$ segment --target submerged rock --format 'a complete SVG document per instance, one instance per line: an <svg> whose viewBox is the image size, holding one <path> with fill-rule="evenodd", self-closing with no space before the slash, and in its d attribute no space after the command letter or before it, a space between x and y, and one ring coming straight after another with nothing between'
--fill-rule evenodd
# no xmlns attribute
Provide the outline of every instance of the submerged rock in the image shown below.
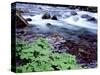
<svg viewBox="0 0 100 75"><path fill-rule="evenodd" d="M51 23L48 23L46 24L48 27L52 25Z"/></svg>
<svg viewBox="0 0 100 75"><path fill-rule="evenodd" d="M72 16L77 15L77 12L73 11L71 11L71 15L74 15Z"/></svg>

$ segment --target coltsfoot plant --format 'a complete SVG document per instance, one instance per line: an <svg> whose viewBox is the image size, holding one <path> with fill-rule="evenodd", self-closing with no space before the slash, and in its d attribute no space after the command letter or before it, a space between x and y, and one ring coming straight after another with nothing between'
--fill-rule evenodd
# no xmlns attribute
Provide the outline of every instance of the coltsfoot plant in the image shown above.
<svg viewBox="0 0 100 75"><path fill-rule="evenodd" d="M37 38L37 40L36 40L32 43L28 43L22 40L17 38L16 41L16 58L17 60L16 65L17 69L16 67L16 72L29 72L44 71L49 71L60 70L73 69L78 67L80 65L77 65L76 61L75 56L72 55L67 53L53 53L52 51L52 47L45 38L39 37L41 38Z"/></svg>

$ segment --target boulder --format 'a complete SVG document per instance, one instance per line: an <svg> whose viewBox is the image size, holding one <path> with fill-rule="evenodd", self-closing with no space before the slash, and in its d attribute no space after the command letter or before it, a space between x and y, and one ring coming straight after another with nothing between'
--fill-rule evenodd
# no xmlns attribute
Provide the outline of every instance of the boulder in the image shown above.
<svg viewBox="0 0 100 75"><path fill-rule="evenodd" d="M42 17L42 19L50 19L51 17L52 16L48 13L45 13Z"/></svg>
<svg viewBox="0 0 100 75"><path fill-rule="evenodd" d="M89 21L92 22L97 23L97 19L96 21L95 17L90 16L86 14L85 14L80 17L82 18L86 18L88 22Z"/></svg>
<svg viewBox="0 0 100 75"><path fill-rule="evenodd" d="M93 17L90 18L86 20L92 22L97 23L97 20Z"/></svg>
<svg viewBox="0 0 100 75"><path fill-rule="evenodd" d="M31 18L27 18L26 21L32 21L32 19Z"/></svg>
<svg viewBox="0 0 100 75"><path fill-rule="evenodd" d="M50 19L54 20L58 20L56 15L55 15Z"/></svg>

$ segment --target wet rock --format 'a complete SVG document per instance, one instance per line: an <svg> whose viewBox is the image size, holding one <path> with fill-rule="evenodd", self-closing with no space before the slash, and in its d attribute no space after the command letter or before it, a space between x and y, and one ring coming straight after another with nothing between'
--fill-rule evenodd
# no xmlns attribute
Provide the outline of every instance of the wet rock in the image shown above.
<svg viewBox="0 0 100 75"><path fill-rule="evenodd" d="M40 10L42 10L42 7L39 7Z"/></svg>
<svg viewBox="0 0 100 75"><path fill-rule="evenodd" d="M86 19L91 22L97 23L97 21L94 17L90 17L92 18Z"/></svg>
<svg viewBox="0 0 100 75"><path fill-rule="evenodd" d="M54 20L58 20L56 15L55 15L50 19Z"/></svg>
<svg viewBox="0 0 100 75"><path fill-rule="evenodd" d="M32 21L32 19L31 18L27 18L26 21Z"/></svg>
<svg viewBox="0 0 100 75"><path fill-rule="evenodd" d="M72 16L77 15L77 12L73 11L71 11L71 15L74 15Z"/></svg>
<svg viewBox="0 0 100 75"><path fill-rule="evenodd" d="M84 14L80 16L82 17L80 18L87 18L87 19L92 17L86 14Z"/></svg>
<svg viewBox="0 0 100 75"><path fill-rule="evenodd" d="M53 29L51 32L55 29L59 28L58 27L54 25L53 25L50 23L45 24L49 27L47 28Z"/></svg>
<svg viewBox="0 0 100 75"><path fill-rule="evenodd" d="M48 13L45 13L42 17L42 19L50 19L51 17L52 16Z"/></svg>
<svg viewBox="0 0 100 75"><path fill-rule="evenodd" d="M86 18L88 22L89 21L92 22L97 23L97 20L93 17L86 14L85 14L80 17L82 18Z"/></svg>

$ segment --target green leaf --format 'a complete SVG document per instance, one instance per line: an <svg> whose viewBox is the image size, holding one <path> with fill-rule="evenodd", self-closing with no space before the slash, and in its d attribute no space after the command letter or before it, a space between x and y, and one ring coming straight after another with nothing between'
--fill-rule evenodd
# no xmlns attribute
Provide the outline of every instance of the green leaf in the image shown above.
<svg viewBox="0 0 100 75"><path fill-rule="evenodd" d="M53 46L49 44L47 40L44 38L41 37L37 39L32 43L28 43L22 40L17 38L16 43L16 58L19 58L20 60L24 60L24 59L28 61L30 61L23 65L21 64L17 66L16 71L17 72L25 72L40 71L45 71L60 70L73 69L81 67L76 63L76 58L75 56L68 53L52 53L52 48Z"/></svg>

